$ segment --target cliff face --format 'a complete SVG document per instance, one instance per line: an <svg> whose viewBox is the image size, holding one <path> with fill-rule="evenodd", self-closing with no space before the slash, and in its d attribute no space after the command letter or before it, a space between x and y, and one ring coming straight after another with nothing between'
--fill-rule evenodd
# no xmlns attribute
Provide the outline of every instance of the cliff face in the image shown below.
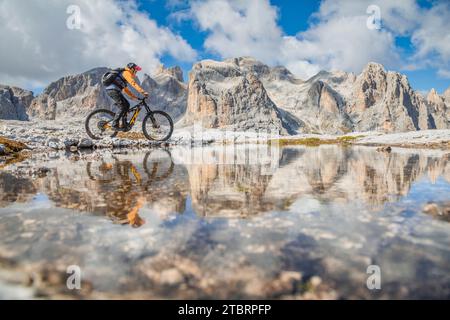
<svg viewBox="0 0 450 320"><path fill-rule="evenodd" d="M245 71L253 74L259 78L267 91L269 97L274 103L282 115L284 121L288 123L291 128L299 132L332 133L340 133L347 132L352 130L352 125L349 121L347 115L343 112L344 102L342 97L331 84L344 82L344 79L338 78L343 75L338 73L334 74L323 71L314 77L306 81L298 79L288 70L281 66L271 68L251 58L246 57L237 59L238 63Z"/></svg>
<svg viewBox="0 0 450 320"><path fill-rule="evenodd" d="M263 84L256 75L241 68L237 60L229 60L224 62L204 61L196 64L191 72L189 77L187 109L183 122L188 125L199 121L205 128L227 128L237 130L262 130L277 133L286 133L290 130L289 126L282 118L280 111L269 97Z"/></svg>
<svg viewBox="0 0 450 320"><path fill-rule="evenodd" d="M271 77L263 74L263 81L271 97L278 107L289 112L299 120L299 131L304 132L331 133L344 133L348 131L370 131L397 132L430 129L445 129L450 128L450 124L444 108L431 108L429 103L411 88L406 76L394 72L386 71L381 65L370 62L360 75L336 71L332 72L321 71L315 76L304 82L290 78L273 82Z"/></svg>
<svg viewBox="0 0 450 320"><path fill-rule="evenodd" d="M179 120L183 116L186 111L187 99L188 94L187 90L187 86L183 81L183 71L178 67L167 68L161 67L153 76L145 75L142 84L143 89L150 93L149 100L150 105L155 109L162 110L170 114L175 121Z"/></svg>
<svg viewBox="0 0 450 320"><path fill-rule="evenodd" d="M277 67L271 68L252 58L245 57L216 63L222 70L226 70L228 77L234 77L233 73L227 69L233 64L238 66L241 72L254 75L263 84L269 98L273 101L283 120L299 132L340 134L352 131L373 131L394 132L411 131L429 129L445 129L450 128L448 109L444 103L445 98L437 95L436 100L442 101L437 105L425 99L411 88L407 78L402 74L385 70L381 64L369 63L360 75L338 71L329 72L322 71L306 81L298 79L284 67ZM449 89L446 96L450 96Z"/></svg>
<svg viewBox="0 0 450 320"><path fill-rule="evenodd" d="M445 129L449 128L450 118L450 89L447 90L441 98L438 94L434 88L428 94L426 98L426 102L427 104L436 128L441 129Z"/></svg>
<svg viewBox="0 0 450 320"><path fill-rule="evenodd" d="M27 110L29 107L34 97L32 92L20 88L0 85L0 119L13 120L20 120L24 121L28 120Z"/></svg>
<svg viewBox="0 0 450 320"><path fill-rule="evenodd" d="M81 74L64 77L55 82L51 83L32 103L29 112L29 116L53 120L58 118L65 117L83 116L95 108L107 107L111 104L101 84L101 77L108 70L105 68L96 68Z"/></svg>
<svg viewBox="0 0 450 320"><path fill-rule="evenodd" d="M444 92L443 97L447 106L450 107L450 87Z"/></svg>
<svg viewBox="0 0 450 320"><path fill-rule="evenodd" d="M372 130L388 132L412 131L416 130L435 129L436 125L426 103L422 97L412 89L406 77L396 72L388 72L384 70L383 66L371 62L357 78L347 106L347 111L353 122L357 131L367 131Z"/></svg>

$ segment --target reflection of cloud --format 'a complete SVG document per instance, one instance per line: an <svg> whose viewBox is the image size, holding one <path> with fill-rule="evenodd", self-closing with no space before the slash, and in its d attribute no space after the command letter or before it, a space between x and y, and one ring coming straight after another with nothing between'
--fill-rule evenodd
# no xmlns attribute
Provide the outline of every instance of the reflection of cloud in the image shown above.
<svg viewBox="0 0 450 320"><path fill-rule="evenodd" d="M318 212L322 209L322 205L318 200L313 198L309 196L305 196L299 198L294 202L290 208L290 211L298 213L303 213Z"/></svg>
<svg viewBox="0 0 450 320"><path fill-rule="evenodd" d="M265 141L260 144L225 144L222 146L207 146L199 148L183 147L178 146L171 150L172 159L175 164L190 165L254 165L266 167L268 171L274 171L279 165L281 154L280 155L281 150L277 144L269 144Z"/></svg>

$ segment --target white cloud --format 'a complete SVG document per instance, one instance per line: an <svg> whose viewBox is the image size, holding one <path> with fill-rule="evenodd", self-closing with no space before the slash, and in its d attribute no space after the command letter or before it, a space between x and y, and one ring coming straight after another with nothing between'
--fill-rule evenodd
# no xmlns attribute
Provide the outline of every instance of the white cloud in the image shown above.
<svg viewBox="0 0 450 320"><path fill-rule="evenodd" d="M336 17L350 17L355 15L371 4L377 5L381 11L382 26L386 33L393 39L399 36L403 36L410 37L413 45L413 53L405 58L401 63L397 63L399 69L406 70L414 70L432 67L438 69L438 75L443 76L447 74L446 70L450 69L450 29L450 2L433 2L431 8L424 8L419 6L416 0L391 1L389 0L375 0L351 1L345 0L333 1L327 0L322 3L318 16L320 17L322 22L328 22ZM392 47L391 53L399 52L399 49ZM353 39L354 34L350 34L350 38ZM376 45L381 44L377 40Z"/></svg>
<svg viewBox="0 0 450 320"><path fill-rule="evenodd" d="M337 69L358 72L370 61L379 62L392 69L406 69L421 68L431 65L442 68L448 65L450 48L450 33L450 12L448 4L434 5L431 10L419 7L415 0L392 1L388 0L323 0L319 10L314 15L309 29L292 36L284 35L278 24L278 10L267 0L192 0L189 13L184 12L180 17L193 19L201 30L209 32L204 44L206 49L224 57L251 55L269 64L281 64L286 66L301 78L307 78L321 69ZM411 37L417 49L417 53L405 60L395 42L398 36ZM367 26L368 14L367 9L371 4L379 7L382 21L380 30L370 30Z"/></svg>
<svg viewBox="0 0 450 320"><path fill-rule="evenodd" d="M234 0L230 1L222 0L196 0L191 3L190 17L195 20L201 30L209 32L204 44L206 49L225 57L250 55L272 65L278 64L285 65L301 78L311 77L321 69L338 69L350 71L360 71L368 62L373 60L392 66L400 60L395 49L394 38L389 31L377 31L369 30L366 26L367 16L366 11L367 5L359 5L361 10L350 12L351 7L340 8L334 5L335 2L324 1L319 12L314 16L317 21L310 29L295 36L285 36L277 23L278 15L277 8L267 0Z"/></svg>
<svg viewBox="0 0 450 320"><path fill-rule="evenodd" d="M211 0L209 1L193 1L191 8L190 14L196 21L201 29L211 31L204 43L205 48L224 57L233 57L237 55L251 55L268 62L275 62L274 52L277 52L282 43L282 30L276 25L277 9L264 0L238 0L234 1L222 0Z"/></svg>
<svg viewBox="0 0 450 320"><path fill-rule="evenodd" d="M328 21L337 17L342 18L360 16L368 17L367 10L369 6L377 6L380 10L381 17L383 28L393 33L401 35L405 35L409 33L411 29L415 28L419 25L421 10L415 0L403 0L399 1L385 0L326 0L321 3L319 11L315 16L322 21Z"/></svg>
<svg viewBox="0 0 450 320"><path fill-rule="evenodd" d="M290 39L290 44L284 47L284 56L286 56L288 61L303 60L309 61L322 69L333 70L342 70L356 72L360 72L363 67L370 61L375 61L383 64L389 67L397 67L400 60L394 44L394 38L391 33L380 30L369 30L366 26L367 16L355 16L351 17L336 17L318 24Z"/></svg>
<svg viewBox="0 0 450 320"><path fill-rule="evenodd" d="M437 73L438 73L439 76L446 79L450 79L450 70L442 69L443 68L439 69Z"/></svg>
<svg viewBox="0 0 450 320"><path fill-rule="evenodd" d="M46 85L50 81L71 73L76 73L100 66L122 66L131 60L143 66L145 72L151 72L160 62L161 55L168 54L179 60L194 61L197 54L185 40L168 29L157 25L155 21L139 11L134 1L98 0L48 0L44 1L0 0L0 42L2 46L0 53L0 83L29 87ZM66 12L67 7L72 4L78 5L81 10L81 30L71 30L66 27L66 21L69 16Z"/></svg>
<svg viewBox="0 0 450 320"><path fill-rule="evenodd" d="M421 23L420 28L412 32L412 40L417 50L413 58L415 61L425 61L425 64L439 69L437 74L444 75L448 75L448 70L450 70L450 3L440 3L423 13L420 19Z"/></svg>

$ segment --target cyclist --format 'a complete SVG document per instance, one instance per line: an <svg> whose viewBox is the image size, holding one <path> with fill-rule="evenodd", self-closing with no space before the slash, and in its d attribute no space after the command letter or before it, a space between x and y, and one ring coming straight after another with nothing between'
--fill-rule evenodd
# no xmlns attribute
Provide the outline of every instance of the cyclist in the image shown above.
<svg viewBox="0 0 450 320"><path fill-rule="evenodd" d="M136 73L143 69L134 63L129 63L125 69L119 69L119 71L113 80L111 84L106 87L106 91L108 95L115 103L121 112L117 112L113 120L112 125L116 131L125 131L128 125L126 115L130 107L130 103L129 102L122 93L123 92L133 100L138 100L138 99L129 88L130 86L140 94L146 98L148 97L148 93L140 87L140 85L136 82L137 78ZM122 125L120 128L119 122L122 117Z"/></svg>

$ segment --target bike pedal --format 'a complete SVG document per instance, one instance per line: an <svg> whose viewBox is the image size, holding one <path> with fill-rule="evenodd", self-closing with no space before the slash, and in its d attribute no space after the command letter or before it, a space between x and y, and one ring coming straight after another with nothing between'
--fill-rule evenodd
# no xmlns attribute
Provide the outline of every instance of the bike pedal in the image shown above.
<svg viewBox="0 0 450 320"><path fill-rule="evenodd" d="M113 127L112 126L113 130L121 132L125 132L129 130L127 127Z"/></svg>

